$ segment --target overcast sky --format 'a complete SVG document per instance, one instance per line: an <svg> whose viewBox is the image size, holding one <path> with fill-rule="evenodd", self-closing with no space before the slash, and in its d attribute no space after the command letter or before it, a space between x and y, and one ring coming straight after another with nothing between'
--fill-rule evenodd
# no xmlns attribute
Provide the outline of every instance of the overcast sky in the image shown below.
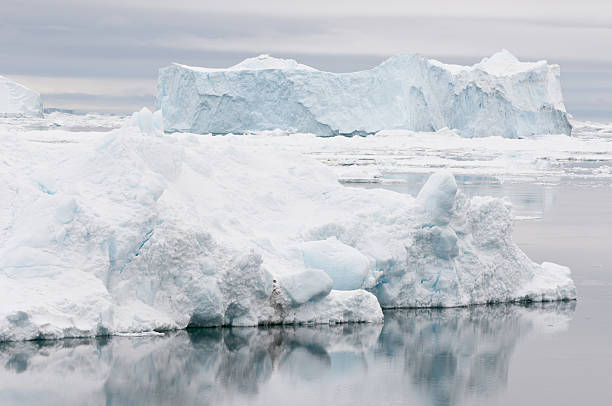
<svg viewBox="0 0 612 406"><path fill-rule="evenodd" d="M543 59L561 65L563 89L568 110L577 117L612 120L612 0L523 0L501 1L490 0L364 1L313 0L294 2L287 0L218 0L212 1L96 0L2 0L0 19L0 73L41 91L46 106L84 110L128 112L145 105L154 105L157 69L174 61L197 66L224 67L261 53L293 58L320 69L340 72L370 68L394 53L416 52L448 62L472 64L504 47L525 61Z"/></svg>

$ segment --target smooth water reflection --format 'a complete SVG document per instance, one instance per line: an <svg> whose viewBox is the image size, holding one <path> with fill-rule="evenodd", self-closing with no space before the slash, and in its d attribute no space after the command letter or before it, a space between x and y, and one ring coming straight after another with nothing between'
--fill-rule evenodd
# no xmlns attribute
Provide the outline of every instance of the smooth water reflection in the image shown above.
<svg viewBox="0 0 612 406"><path fill-rule="evenodd" d="M7 343L0 344L0 397L2 404L84 404L129 405L178 404L362 404L404 402L439 405L459 404L489 398L505 388L513 352L523 339L540 334L556 333L567 328L574 312L575 301L526 306L502 305L454 309L400 310L385 312L385 325L351 324L334 326L208 329L174 332L161 337L124 337Z"/></svg>

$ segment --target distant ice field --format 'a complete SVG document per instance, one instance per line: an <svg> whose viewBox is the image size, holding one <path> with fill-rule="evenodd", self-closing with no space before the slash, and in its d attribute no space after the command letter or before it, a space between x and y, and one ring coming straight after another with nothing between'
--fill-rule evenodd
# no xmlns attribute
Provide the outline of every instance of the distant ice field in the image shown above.
<svg viewBox="0 0 612 406"><path fill-rule="evenodd" d="M464 138L447 129L436 132L384 131L368 136L322 138L311 134L291 134L281 131L223 135L218 137L231 137L234 145L238 144L254 149L266 149L272 146L277 149L302 152L333 168L341 182L348 186L359 186L369 188L383 188L416 195L431 172L444 167L455 175L458 184L467 195L490 195L504 197L512 203L515 217L518 221L540 219L553 198L549 192L557 185L568 183L584 186L608 186L612 180L612 124L573 120L573 135L547 135L525 139L505 139L500 137ZM0 118L0 130L23 133L31 142L78 142L81 133L92 133L110 131L125 125L129 117L91 113L82 115L54 112L42 118Z"/></svg>
<svg viewBox="0 0 612 406"><path fill-rule="evenodd" d="M90 132L109 131L121 127L124 123L127 117L115 115L91 113L83 114L72 114L61 112L53 112L40 117L0 117L0 131L37 131L56 130L76 132Z"/></svg>
<svg viewBox="0 0 612 406"><path fill-rule="evenodd" d="M508 139L500 137L470 138L461 137L454 130L444 129L434 132L418 132L402 130L390 130L367 136L322 138L311 134L292 134L282 131L255 131L248 134L231 134L222 136L236 138L233 142L253 149L273 147L283 150L302 152L332 167L342 183L366 183L392 185L411 183L409 174L428 174L439 168L444 168L452 172L461 183L461 176L480 177L478 181L501 183L511 181L526 181L544 184L557 184L567 181L589 184L605 183L612 178L612 123L600 123L584 121L572 121L572 135L544 135L526 139ZM42 118L0 118L0 130L26 132L34 139L38 130L58 130L54 137L62 139L61 131L80 132L96 132L113 130L126 124L128 117L93 113L82 115L54 112Z"/></svg>
<svg viewBox="0 0 612 406"><path fill-rule="evenodd" d="M435 133L403 131L383 131L368 137L338 137L326 139L305 135L286 137L269 137L260 133L244 139L244 143L253 142L255 148L262 144L274 144L281 148L296 149L313 156L322 162L333 167L343 183L355 183L397 184L405 182L405 174L430 173L439 168L445 168L456 175L483 176L497 182L516 180L556 184L568 179L581 182L597 182L612 178L612 125L580 122L574 122L573 136L547 135L526 139L507 139L500 137L489 137L477 139L462 138L451 130L441 130Z"/></svg>

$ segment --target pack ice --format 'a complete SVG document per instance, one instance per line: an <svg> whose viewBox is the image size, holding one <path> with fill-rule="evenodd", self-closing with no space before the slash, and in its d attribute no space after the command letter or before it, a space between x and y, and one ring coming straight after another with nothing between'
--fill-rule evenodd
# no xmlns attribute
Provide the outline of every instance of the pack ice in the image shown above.
<svg viewBox="0 0 612 406"><path fill-rule="evenodd" d="M249 59L227 69L210 69L174 64L159 71L158 96L167 132L242 133L254 130L276 130L311 133L322 136L366 134L382 130L399 129L422 131L435 131L446 127L457 130L466 137L501 136L510 138L527 137L536 134L570 134L571 130L561 93L559 66L542 61L532 63L522 62L504 50L470 67L446 64L415 54L403 54L392 57L372 69L353 73L337 73L323 72L291 60L276 59L265 55Z"/></svg>
<svg viewBox="0 0 612 406"><path fill-rule="evenodd" d="M306 156L268 146L244 147L241 136L163 135L159 115L144 110L134 115L132 125L109 133L39 132L5 132L0 134L0 290L0 340L13 340L137 332L201 326L383 321L381 307L459 306L480 303L526 300L540 301L576 298L568 267L533 263L511 240L511 209L500 199L481 197L468 200L458 190L453 176L445 171L433 174L416 198L387 190L368 190L342 186L330 168Z"/></svg>
<svg viewBox="0 0 612 406"><path fill-rule="evenodd" d="M43 113L41 98L39 93L24 86L8 79L0 75L0 117L40 117Z"/></svg>

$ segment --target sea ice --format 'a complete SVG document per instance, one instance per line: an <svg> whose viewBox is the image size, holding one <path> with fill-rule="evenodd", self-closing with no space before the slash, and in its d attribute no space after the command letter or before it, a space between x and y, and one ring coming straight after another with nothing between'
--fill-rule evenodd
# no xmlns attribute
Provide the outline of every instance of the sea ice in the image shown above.
<svg viewBox="0 0 612 406"><path fill-rule="evenodd" d="M41 117L43 113L41 98L39 93L24 86L8 79L0 75L0 116L9 117Z"/></svg>
<svg viewBox="0 0 612 406"><path fill-rule="evenodd" d="M537 134L570 134L571 130L561 93L559 65L549 65L544 61L529 63L520 61L504 50L470 67L446 64L414 54L396 55L370 70L350 73L333 73L320 71L293 61L273 58L265 55L249 59L227 69L208 69L175 64L159 70L158 97L167 132L224 133L242 133L254 130L281 130L291 132L313 133L322 136L368 134L383 130L398 129L421 131L435 131L446 127L457 130L465 137L501 136L510 138L527 137Z"/></svg>

